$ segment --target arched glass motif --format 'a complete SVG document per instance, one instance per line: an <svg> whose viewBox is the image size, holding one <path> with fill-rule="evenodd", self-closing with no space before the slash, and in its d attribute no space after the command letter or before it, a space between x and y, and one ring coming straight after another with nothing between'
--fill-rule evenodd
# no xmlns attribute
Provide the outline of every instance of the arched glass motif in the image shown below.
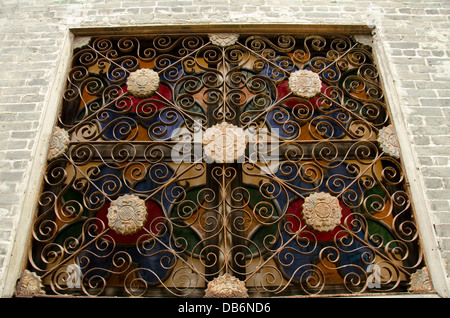
<svg viewBox="0 0 450 318"><path fill-rule="evenodd" d="M393 127L378 71L370 48L347 36L171 35L150 35L143 37L93 37L88 44L75 49L57 122L32 232L27 269L38 277L47 295L114 296L167 296L202 297L209 281L227 273L245 283L249 296L353 294L407 292L412 274L424 266L417 225ZM207 143L209 148L208 161L204 151Z"/></svg>

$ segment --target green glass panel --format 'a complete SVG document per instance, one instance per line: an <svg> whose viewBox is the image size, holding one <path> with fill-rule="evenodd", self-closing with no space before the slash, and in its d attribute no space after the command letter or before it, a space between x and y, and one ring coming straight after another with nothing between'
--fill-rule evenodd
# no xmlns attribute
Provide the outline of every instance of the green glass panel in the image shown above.
<svg viewBox="0 0 450 318"><path fill-rule="evenodd" d="M187 251L188 252L197 255L201 252L202 245L197 246L194 251L194 248L201 240L195 231L188 227L181 226L177 226L177 224L174 224L173 229L173 233L176 240L177 245L178 249Z"/></svg>
<svg viewBox="0 0 450 318"><path fill-rule="evenodd" d="M394 237L387 228L378 222L371 220L367 220L368 227L368 231L370 235L378 235L382 237L383 241L383 246L392 241L396 239ZM392 248L396 247L398 245L395 243L388 245Z"/></svg>

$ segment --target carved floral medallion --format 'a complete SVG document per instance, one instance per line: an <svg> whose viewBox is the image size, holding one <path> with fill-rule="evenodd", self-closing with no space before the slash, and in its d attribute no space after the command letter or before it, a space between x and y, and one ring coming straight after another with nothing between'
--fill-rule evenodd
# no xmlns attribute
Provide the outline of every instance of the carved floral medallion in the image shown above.
<svg viewBox="0 0 450 318"><path fill-rule="evenodd" d="M318 74L308 70L299 70L292 73L289 78L289 88L295 95L306 98L311 98L315 96L321 92L322 84Z"/></svg>
<svg viewBox="0 0 450 318"><path fill-rule="evenodd" d="M332 230L340 224L340 220L342 216L342 209L337 198L327 193L321 192L319 193L314 193L304 199L305 201L302 207L302 215L306 224L315 230L321 232L328 232Z"/></svg>
<svg viewBox="0 0 450 318"><path fill-rule="evenodd" d="M421 293L425 293L433 291L433 289L431 281L430 281L428 272L426 268L423 268L418 270L414 273L411 276L410 286L408 290L410 292Z"/></svg>
<svg viewBox="0 0 450 318"><path fill-rule="evenodd" d="M69 143L70 139L69 135L67 131L59 127L55 127L52 134L48 156L48 160L52 160L57 158L61 156L68 148Z"/></svg>
<svg viewBox="0 0 450 318"><path fill-rule="evenodd" d="M138 98L144 98L152 96L159 88L160 81L158 73L150 69L140 69L130 73L130 74L127 80L127 88L129 93L134 96Z"/></svg>
<svg viewBox="0 0 450 318"><path fill-rule="evenodd" d="M108 210L107 218L109 227L119 234L124 235L130 235L135 233L142 229L145 224L147 216L147 210L145 201L134 195L128 195L128 194L120 197L112 202Z"/></svg>
<svg viewBox="0 0 450 318"><path fill-rule="evenodd" d="M245 287L245 283L237 278L227 273L220 276L209 282L206 290L204 298L248 298L247 288Z"/></svg>
<svg viewBox="0 0 450 318"><path fill-rule="evenodd" d="M385 153L390 155L396 158L399 158L400 154L400 150L397 137L393 125L389 125L389 126L383 128L379 130L378 139L379 142L382 149Z"/></svg>
<svg viewBox="0 0 450 318"><path fill-rule="evenodd" d="M22 274L17 286L17 295L26 296L31 296L36 295L45 294L44 287L42 284L40 277L35 273L28 270L25 270Z"/></svg>
<svg viewBox="0 0 450 318"><path fill-rule="evenodd" d="M244 130L241 128L233 125L226 122L222 122L209 128L204 132L202 142L204 149L205 156L208 162L227 163L231 163L236 161L240 158L244 156L247 141Z"/></svg>
<svg viewBox="0 0 450 318"><path fill-rule="evenodd" d="M236 34L209 34L209 38L212 44L224 47L230 46L236 43L240 35Z"/></svg>

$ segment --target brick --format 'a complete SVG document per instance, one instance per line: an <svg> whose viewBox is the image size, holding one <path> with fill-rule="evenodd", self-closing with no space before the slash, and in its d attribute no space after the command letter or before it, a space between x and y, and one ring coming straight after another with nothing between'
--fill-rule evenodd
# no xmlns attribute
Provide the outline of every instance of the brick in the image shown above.
<svg viewBox="0 0 450 318"><path fill-rule="evenodd" d="M422 126L424 125L424 121L423 116L408 116L408 125L411 126ZM411 108L414 109L418 109L416 108ZM421 109L419 108L418 108L419 110Z"/></svg>
<svg viewBox="0 0 450 318"><path fill-rule="evenodd" d="M441 13L440 12L438 9L425 9L425 13L428 14L436 15Z"/></svg>
<svg viewBox="0 0 450 318"><path fill-rule="evenodd" d="M410 114L416 116L436 117L442 117L445 115L444 114L441 107L413 107L415 108L411 108Z"/></svg>
<svg viewBox="0 0 450 318"><path fill-rule="evenodd" d="M450 167L423 167L421 170L424 176L427 177L446 177L444 178L450 177Z"/></svg>
<svg viewBox="0 0 450 318"><path fill-rule="evenodd" d="M438 236L443 237L450 237L450 224L440 224L436 226L436 232Z"/></svg>
<svg viewBox="0 0 450 318"><path fill-rule="evenodd" d="M0 150L7 150L24 149L26 146L28 141L26 140L23 140L19 141L12 141L4 142L0 144Z"/></svg>
<svg viewBox="0 0 450 318"><path fill-rule="evenodd" d="M5 181L21 181L23 178L24 172L22 171L4 171L0 172L0 180Z"/></svg>
<svg viewBox="0 0 450 318"><path fill-rule="evenodd" d="M35 112L29 112L25 113L21 113L17 114L16 120L21 121L36 121L40 119L41 117L41 113Z"/></svg>
<svg viewBox="0 0 450 318"><path fill-rule="evenodd" d="M414 144L417 145L430 145L430 137L426 136L415 136L414 139Z"/></svg>
<svg viewBox="0 0 450 318"><path fill-rule="evenodd" d="M10 243L0 242L0 254L5 255L8 253L10 247ZM1 221L0 224L0 228L1 230L1 225L3 221Z"/></svg>
<svg viewBox="0 0 450 318"><path fill-rule="evenodd" d="M37 105L33 104L19 103L21 104L3 104L0 106L3 113L4 112L12 112L17 111L22 113L25 112L35 111Z"/></svg>
<svg viewBox="0 0 450 318"><path fill-rule="evenodd" d="M449 120L442 117L430 117L428 118L424 118L425 124L425 125L429 127L430 130L437 131L436 135L443 135L445 130L441 128L445 128L447 122L448 124ZM430 135L431 138L433 138L436 136Z"/></svg>
<svg viewBox="0 0 450 318"><path fill-rule="evenodd" d="M418 89L444 89L448 88L448 83L444 81L436 82L438 81L432 81L434 82L428 81L415 81L415 84Z"/></svg>
<svg viewBox="0 0 450 318"><path fill-rule="evenodd" d="M405 56L414 56L418 55L416 51L414 50L402 50L402 54Z"/></svg>
<svg viewBox="0 0 450 318"><path fill-rule="evenodd" d="M433 53L429 50L418 50L416 51L419 56L424 57L431 56L432 54Z"/></svg>
<svg viewBox="0 0 450 318"><path fill-rule="evenodd" d="M441 221L441 218L437 212L442 212L440 213L442 214L449 215L450 213L442 213L444 211L450 211L450 205L448 200L439 201L437 200L432 200L434 201L430 202L430 206L433 211L438 211L434 213L434 215L437 223L449 223Z"/></svg>
<svg viewBox="0 0 450 318"><path fill-rule="evenodd" d="M425 178L424 180L425 186L429 189L438 189L443 187L443 182L441 178Z"/></svg>
<svg viewBox="0 0 450 318"><path fill-rule="evenodd" d="M416 49L420 48L420 44L417 42L390 42L389 45L391 48L408 49Z"/></svg>
<svg viewBox="0 0 450 318"><path fill-rule="evenodd" d="M5 156L5 159L11 160L24 159L30 158L31 152L30 150L16 150L14 151L8 151ZM21 149L26 149L26 147L25 147Z"/></svg>
<svg viewBox="0 0 450 318"><path fill-rule="evenodd" d="M445 107L450 106L450 98L441 98L431 99L419 98L419 100L422 106L438 106Z"/></svg>
<svg viewBox="0 0 450 318"><path fill-rule="evenodd" d="M12 121L16 119L17 115L18 114L10 113L4 113L0 114L0 121Z"/></svg>
<svg viewBox="0 0 450 318"><path fill-rule="evenodd" d="M449 146L450 146L450 135L445 135L447 136L432 136L431 138L431 142L436 145Z"/></svg>
<svg viewBox="0 0 450 318"><path fill-rule="evenodd" d="M448 63L448 58L444 57L426 57L426 60L429 65L447 65Z"/></svg>
<svg viewBox="0 0 450 318"><path fill-rule="evenodd" d="M16 184L14 183L10 183L0 182L0 193L14 193L16 189ZM2 213L3 212L5 212L0 210L0 217Z"/></svg>
<svg viewBox="0 0 450 318"><path fill-rule="evenodd" d="M415 89L405 89L404 92L405 92L405 96L414 97L437 97L436 91L433 89L423 89L419 90Z"/></svg>
<svg viewBox="0 0 450 318"><path fill-rule="evenodd" d="M20 122L0 122L0 131L10 131L19 130L30 129L32 125L30 122L24 122L26 123Z"/></svg>
<svg viewBox="0 0 450 318"><path fill-rule="evenodd" d="M443 240L441 237L440 242L440 246L443 250L448 251L450 251L450 239L444 238Z"/></svg>
<svg viewBox="0 0 450 318"><path fill-rule="evenodd" d="M448 154L448 149L447 149L444 147L434 145L426 146L417 145L416 147L415 145L415 149L418 155L423 155L430 154L434 156L442 156Z"/></svg>
<svg viewBox="0 0 450 318"><path fill-rule="evenodd" d="M439 166L447 166L449 162L449 157L433 156L434 165Z"/></svg>
<svg viewBox="0 0 450 318"><path fill-rule="evenodd" d="M403 72L399 72L398 76L399 75L402 78L406 78L409 80L430 80L431 78L429 74L427 73L415 73L407 72L409 73Z"/></svg>
<svg viewBox="0 0 450 318"><path fill-rule="evenodd" d="M12 132L11 133L11 140L20 139L30 140L31 139L35 136L35 132L33 131L14 131Z"/></svg>
<svg viewBox="0 0 450 318"><path fill-rule="evenodd" d="M421 166L432 166L433 164L433 159L431 157L423 156L418 156L418 160Z"/></svg>
<svg viewBox="0 0 450 318"><path fill-rule="evenodd" d="M411 16L407 15L389 14L391 15L385 15L384 17L385 19L394 20L411 20Z"/></svg>

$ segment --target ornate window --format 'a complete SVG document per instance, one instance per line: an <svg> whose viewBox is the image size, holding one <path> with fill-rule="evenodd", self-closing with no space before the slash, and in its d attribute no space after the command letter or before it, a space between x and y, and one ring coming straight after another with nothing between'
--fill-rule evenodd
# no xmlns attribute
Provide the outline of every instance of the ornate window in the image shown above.
<svg viewBox="0 0 450 318"><path fill-rule="evenodd" d="M42 189L33 226L27 265L16 294L131 296L242 297L281 295L359 294L369 293L407 292L415 273L425 270L417 225L393 125L377 68L370 47L346 36L292 35L182 34L94 38L75 50L50 148Z"/></svg>

